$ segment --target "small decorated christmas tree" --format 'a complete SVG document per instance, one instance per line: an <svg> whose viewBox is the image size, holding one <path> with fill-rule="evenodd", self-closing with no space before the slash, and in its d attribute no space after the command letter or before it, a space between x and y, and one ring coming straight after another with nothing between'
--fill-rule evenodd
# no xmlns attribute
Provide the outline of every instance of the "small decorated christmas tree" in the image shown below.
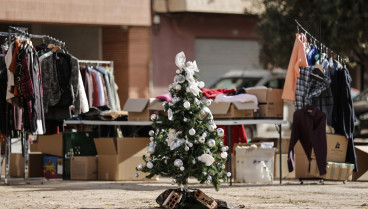
<svg viewBox="0 0 368 209"><path fill-rule="evenodd" d="M228 154L228 147L223 145L222 138L224 135L224 130L216 127L211 112L207 106L211 105L212 100L208 99L202 99L201 89L205 85L203 81L198 81L196 75L199 71L195 61L190 61L186 62L186 57L182 51L176 55L175 62L178 67L174 81L169 87L169 91L172 96L172 102L164 102L165 114L152 114L151 117L153 130L149 130L150 142L147 148L147 155L143 156L146 165L140 164L137 166L137 170L149 173L147 178L151 178L156 175L172 178L172 184L177 184L183 189L187 187L189 177L195 178L202 184L213 184L216 190L219 191L220 181L221 180L226 182L231 173L224 170L226 161Z"/></svg>

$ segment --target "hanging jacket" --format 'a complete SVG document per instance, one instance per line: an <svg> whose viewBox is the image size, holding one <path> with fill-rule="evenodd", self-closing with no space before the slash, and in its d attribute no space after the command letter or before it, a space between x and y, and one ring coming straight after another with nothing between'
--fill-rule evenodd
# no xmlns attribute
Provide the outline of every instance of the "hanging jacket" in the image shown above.
<svg viewBox="0 0 368 209"><path fill-rule="evenodd" d="M295 111L294 115L289 147L288 152L288 168L290 173L294 170L295 160L295 152L294 147L299 140L310 163L311 159L312 161L311 154L313 149L315 153L317 164L319 169L320 175L326 174L326 161L327 153L326 130L326 115L321 111L317 108L312 106L307 106L299 110Z"/></svg>

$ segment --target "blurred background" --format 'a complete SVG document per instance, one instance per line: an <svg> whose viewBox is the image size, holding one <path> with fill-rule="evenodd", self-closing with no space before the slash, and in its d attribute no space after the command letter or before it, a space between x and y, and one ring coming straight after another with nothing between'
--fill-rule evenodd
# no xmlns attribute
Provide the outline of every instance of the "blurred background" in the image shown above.
<svg viewBox="0 0 368 209"><path fill-rule="evenodd" d="M206 83L206 87L214 86L230 71L267 70L286 69L289 61L297 29L296 20L316 38L338 54L349 59L348 68L352 77L352 87L357 96L367 88L368 45L368 3L363 0L350 1L346 0L338 0L334 1L320 0L305 1L301 0L147 0L87 0L81 1L65 0L61 1L49 0L0 0L0 31L6 32L9 26L23 27L33 34L46 34L65 42L70 53L79 59L102 60L114 60L114 73L122 106L128 98L147 98L167 93L168 85L172 82L176 68L174 61L175 56L179 51L184 51L188 60L196 60L200 69L200 79ZM362 95L355 101L360 103L361 112L367 112L367 97ZM279 81L273 85L282 87L283 83ZM367 113L361 117L368 118ZM0 42L5 43L2 36Z"/></svg>

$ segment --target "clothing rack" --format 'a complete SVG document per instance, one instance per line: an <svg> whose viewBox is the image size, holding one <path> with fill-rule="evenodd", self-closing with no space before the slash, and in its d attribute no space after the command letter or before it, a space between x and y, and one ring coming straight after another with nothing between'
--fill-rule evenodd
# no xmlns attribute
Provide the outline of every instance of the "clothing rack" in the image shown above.
<svg viewBox="0 0 368 209"><path fill-rule="evenodd" d="M335 55L338 59L338 61L347 62L349 62L349 58L344 58L332 50L316 38L310 33L295 19L296 25L297 23L297 29L299 34L299 28L301 28L304 32L307 37L307 33L308 35L308 36L315 41L313 42L316 43L316 42L320 44L321 51L323 51L324 48L328 54L328 51L329 53Z"/></svg>
<svg viewBox="0 0 368 209"><path fill-rule="evenodd" d="M105 64L110 66L112 71L113 71L114 65L114 61L109 61L93 60L80 60L78 61L80 65L81 63L84 64Z"/></svg>
<svg viewBox="0 0 368 209"><path fill-rule="evenodd" d="M47 39L52 42L59 44L61 46L65 47L65 42L59 40L48 35L41 35L31 34L25 31L19 29L19 28L11 26L9 26L9 31L7 32L0 32L0 36L8 36L9 42L12 36L20 35L19 34L26 36L24 37L32 38ZM12 32L13 31L15 32Z"/></svg>
<svg viewBox="0 0 368 209"><path fill-rule="evenodd" d="M16 182L23 181L28 182L31 180L35 180L43 182L46 178L29 178L28 163L29 154L28 156L29 141L29 134L23 130L21 132L21 136L22 144L24 141L24 146L22 146L23 150L24 164L24 178L10 178L10 166L9 161L10 163L11 143L11 139L8 130L8 124L6 124L6 131L5 135L6 135L5 161L5 184L9 184L12 182ZM8 32L0 32L0 36L8 37L9 45L11 42L12 37L18 35L22 35L28 38L36 38L43 39L47 38L52 42L56 43L65 48L65 43L48 35L37 35L28 33L27 31L21 30L17 27L9 26ZM8 104L6 107L6 121L9 121L8 108ZM3 162L3 158L0 161L0 172L1 170L1 165ZM0 158L2 157L0 152ZM0 179L1 181L1 174Z"/></svg>

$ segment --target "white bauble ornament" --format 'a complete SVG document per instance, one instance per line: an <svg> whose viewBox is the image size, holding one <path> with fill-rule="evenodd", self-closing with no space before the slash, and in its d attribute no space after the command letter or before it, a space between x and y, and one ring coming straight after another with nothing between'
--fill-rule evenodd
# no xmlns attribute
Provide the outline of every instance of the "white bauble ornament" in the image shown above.
<svg viewBox="0 0 368 209"><path fill-rule="evenodd" d="M143 164L138 164L137 166L137 170L139 170L139 171L143 169L144 165L143 167Z"/></svg>
<svg viewBox="0 0 368 209"><path fill-rule="evenodd" d="M225 146L227 152L229 149L229 147L227 146Z"/></svg>
<svg viewBox="0 0 368 209"><path fill-rule="evenodd" d="M206 176L207 174L207 172L202 172L202 175Z"/></svg>
<svg viewBox="0 0 368 209"><path fill-rule="evenodd" d="M174 162L174 166L177 167L179 167L183 165L183 161L180 159L176 159Z"/></svg>
<svg viewBox="0 0 368 209"><path fill-rule="evenodd" d="M219 146L223 146L223 142L221 140L219 144L221 145Z"/></svg>
<svg viewBox="0 0 368 209"><path fill-rule="evenodd" d="M135 173L135 177L138 178L139 176L139 174L137 173Z"/></svg>
<svg viewBox="0 0 368 209"><path fill-rule="evenodd" d="M173 120L173 113L171 109L169 107L168 112L168 118L169 120Z"/></svg>
<svg viewBox="0 0 368 209"><path fill-rule="evenodd" d="M179 70L178 68L176 71L176 74L180 74L181 72L180 68Z"/></svg>
<svg viewBox="0 0 368 209"><path fill-rule="evenodd" d="M149 167L149 169L153 168L153 163L149 161L146 165L148 169Z"/></svg>
<svg viewBox="0 0 368 209"><path fill-rule="evenodd" d="M151 143L154 139L154 137L150 137L150 138Z"/></svg>
<svg viewBox="0 0 368 209"><path fill-rule="evenodd" d="M201 135L204 137L207 137L207 132L205 132Z"/></svg>
<svg viewBox="0 0 368 209"><path fill-rule="evenodd" d="M206 111L202 109L200 112L201 115L205 115L206 113Z"/></svg>
<svg viewBox="0 0 368 209"><path fill-rule="evenodd" d="M187 145L185 148L185 151L189 151L189 147Z"/></svg>
<svg viewBox="0 0 368 209"><path fill-rule="evenodd" d="M208 180L207 179L206 184L210 184L212 182Z"/></svg>
<svg viewBox="0 0 368 209"><path fill-rule="evenodd" d="M174 82L177 83L184 83L186 79L185 76L181 75L176 75L174 78Z"/></svg>
<svg viewBox="0 0 368 209"><path fill-rule="evenodd" d="M215 146L216 144L215 140L214 139L210 139L207 141L207 145L211 148Z"/></svg>
<svg viewBox="0 0 368 209"><path fill-rule="evenodd" d="M155 150L155 147L153 146L148 146L147 151L149 154L154 154Z"/></svg>
<svg viewBox="0 0 368 209"><path fill-rule="evenodd" d="M231 172L227 172L226 176L227 175L229 177L232 175Z"/></svg>
<svg viewBox="0 0 368 209"><path fill-rule="evenodd" d="M228 154L227 152L222 152L221 155L222 158L227 158Z"/></svg>
<svg viewBox="0 0 368 209"><path fill-rule="evenodd" d="M212 104L212 100L210 99L206 99L205 101L205 105L208 106L210 106Z"/></svg>
<svg viewBox="0 0 368 209"><path fill-rule="evenodd" d="M153 121L157 119L157 115L156 114L152 114L151 117L152 122Z"/></svg>
<svg viewBox="0 0 368 209"><path fill-rule="evenodd" d="M202 136L198 138L200 139L198 140L200 143L204 143L205 142L205 138Z"/></svg>
<svg viewBox="0 0 368 209"><path fill-rule="evenodd" d="M203 81L199 81L201 82L198 82L198 87L200 88L204 88L205 84Z"/></svg>
<svg viewBox="0 0 368 209"><path fill-rule="evenodd" d="M190 107L190 103L187 101L185 101L183 105L185 109L189 109Z"/></svg>
<svg viewBox="0 0 368 209"><path fill-rule="evenodd" d="M212 132L216 129L215 128L213 125L209 125L208 128L209 131Z"/></svg>
<svg viewBox="0 0 368 209"><path fill-rule="evenodd" d="M162 104L162 105L164 108L167 103L167 101L163 101Z"/></svg>
<svg viewBox="0 0 368 209"><path fill-rule="evenodd" d="M181 86L180 84L176 84L175 86L175 90L180 91L182 87Z"/></svg>
<svg viewBox="0 0 368 209"><path fill-rule="evenodd" d="M218 136L223 137L224 135L224 130L222 128L218 128L217 131Z"/></svg>
<svg viewBox="0 0 368 209"><path fill-rule="evenodd" d="M186 122L189 120L187 118L183 118L183 121Z"/></svg>
<svg viewBox="0 0 368 209"><path fill-rule="evenodd" d="M196 132L195 129L191 128L189 131L189 134L193 136L193 134L194 136Z"/></svg>
<svg viewBox="0 0 368 209"><path fill-rule="evenodd" d="M149 136L152 136L150 137L154 136L154 130L150 130L149 132Z"/></svg>
<svg viewBox="0 0 368 209"><path fill-rule="evenodd" d="M211 181L213 179L211 178L213 177L209 176L208 175L207 180Z"/></svg>
<svg viewBox="0 0 368 209"><path fill-rule="evenodd" d="M171 182L172 185L175 185L176 184L176 180L174 178Z"/></svg>
<svg viewBox="0 0 368 209"><path fill-rule="evenodd" d="M224 168L225 170L225 165L224 164L221 166L223 170Z"/></svg>
<svg viewBox="0 0 368 209"><path fill-rule="evenodd" d="M180 170L183 171L185 170L184 166L180 166Z"/></svg>
<svg viewBox="0 0 368 209"><path fill-rule="evenodd" d="M192 161L192 164L196 164L196 160L194 158Z"/></svg>
<svg viewBox="0 0 368 209"><path fill-rule="evenodd" d="M222 152L226 152L227 151L226 147L222 147L221 150Z"/></svg>
<svg viewBox="0 0 368 209"><path fill-rule="evenodd" d="M190 93L191 92L191 88L189 87L187 87L186 90L187 93Z"/></svg>
<svg viewBox="0 0 368 209"><path fill-rule="evenodd" d="M193 143L188 143L189 148L190 147L193 147Z"/></svg>

